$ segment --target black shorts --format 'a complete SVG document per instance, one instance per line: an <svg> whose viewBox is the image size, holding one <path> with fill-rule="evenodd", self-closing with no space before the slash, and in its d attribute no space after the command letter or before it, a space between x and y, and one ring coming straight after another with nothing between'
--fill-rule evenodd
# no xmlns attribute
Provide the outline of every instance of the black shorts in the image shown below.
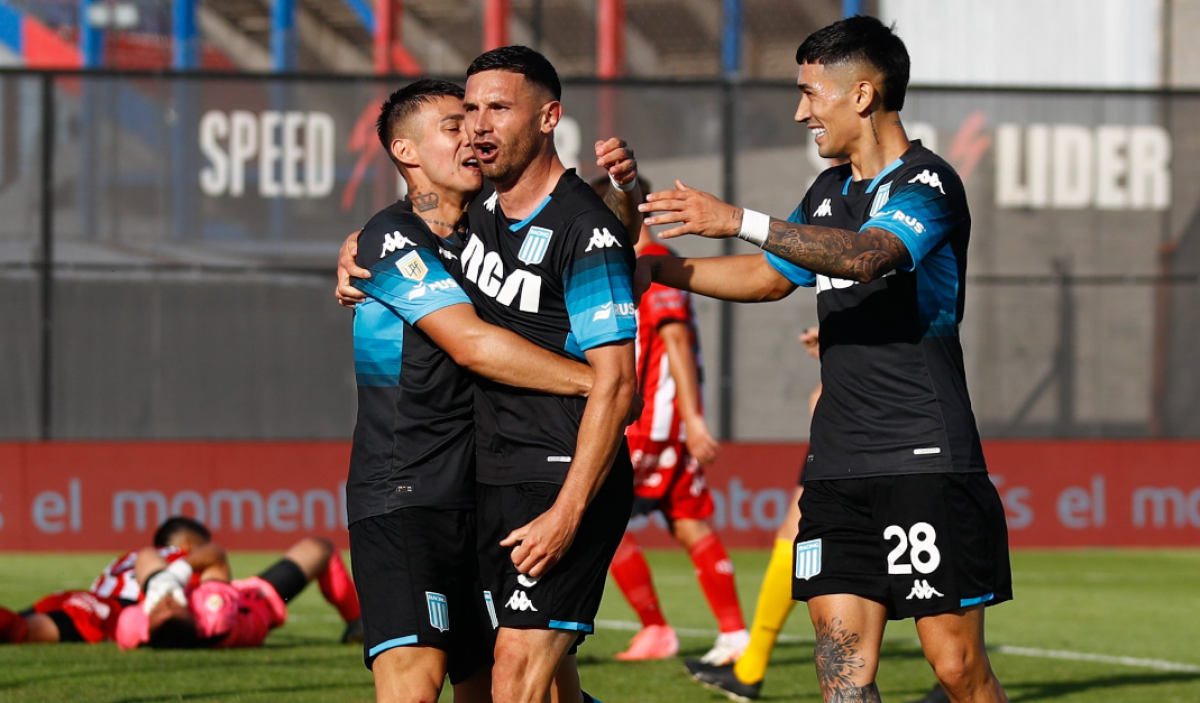
<svg viewBox="0 0 1200 703"><path fill-rule="evenodd" d="M485 627L478 579L473 511L410 507L355 522L349 528L353 574L361 606L364 632L364 661L369 669L377 655L394 647L415 645L434 647L447 652L449 673L452 684L460 682L491 661L490 628Z"/></svg>
<svg viewBox="0 0 1200 703"><path fill-rule="evenodd" d="M603 593L609 565L626 528L632 506L632 473L627 464L623 467L617 463L584 515L572 545L559 563L536 581L518 573L511 560L511 548L499 544L511 531L528 523L552 507L560 489L560 485L549 483L526 483L503 486L477 485L480 569L492 622L495 627L547 629L578 632L581 636L576 644L594 630L594 621Z"/></svg>
<svg viewBox="0 0 1200 703"><path fill-rule="evenodd" d="M1012 599L1012 582L1005 515L999 495L986 473L959 474L954 473L900 475L855 479L807 481L800 503L801 519L794 552L793 597L801 602L820 595L848 593L884 603L892 620L936 614L980 604L992 605Z"/></svg>

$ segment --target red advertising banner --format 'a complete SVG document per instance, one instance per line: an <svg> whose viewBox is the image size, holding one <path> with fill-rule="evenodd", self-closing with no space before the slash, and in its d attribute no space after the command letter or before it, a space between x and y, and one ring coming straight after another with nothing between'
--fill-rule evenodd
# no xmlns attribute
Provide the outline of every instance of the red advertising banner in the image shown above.
<svg viewBox="0 0 1200 703"><path fill-rule="evenodd" d="M170 514L188 514L204 521L230 549L283 549L304 534L324 535L346 546L344 487L349 445L329 442L249 443L63 443L0 443L0 551L121 551L149 543L155 525ZM1013 547L1155 546L1200 546L1200 442L1104 441L1004 441L985 444L990 470L1006 507ZM706 475L717 508L712 520L730 547L767 547L788 507L806 451L803 444L728 444ZM673 543L656 518L633 526L644 546L667 546Z"/></svg>

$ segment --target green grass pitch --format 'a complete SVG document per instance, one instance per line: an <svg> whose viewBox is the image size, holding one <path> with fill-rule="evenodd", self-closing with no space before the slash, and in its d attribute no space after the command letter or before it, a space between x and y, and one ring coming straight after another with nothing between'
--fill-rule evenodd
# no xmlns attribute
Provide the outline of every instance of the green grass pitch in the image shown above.
<svg viewBox="0 0 1200 703"><path fill-rule="evenodd" d="M1020 551L1013 555L1018 600L987 611L993 663L1012 701L1051 701L1058 703L1197 703L1200 699L1200 551L1086 551ZM291 620L259 650L119 653L113 644L0 647L0 700L6 703L83 701L90 703L148 703L160 701L299 702L373 701L373 688L357 647L336 644L342 625L312 586L293 603ZM679 660L622 664L611 660L632 634L634 616L611 583L600 614L601 626L580 652L580 669L585 688L605 702L664 703L725 700L689 681ZM66 587L85 587L104 564L109 555L42 555L0 554L0 604L19 609L47 592ZM682 550L648 552L667 617L681 632L681 656L700 656L716 636L714 623ZM820 702L811 660L811 627L802 604L794 610L768 672L762 700ZM932 675L918 648L911 622L890 626L878 680L884 700L897 703L919 696L932 684ZM744 551L733 553L743 605L749 623L767 556L766 552ZM238 553L231 556L236 575L248 575L267 565L273 555Z"/></svg>

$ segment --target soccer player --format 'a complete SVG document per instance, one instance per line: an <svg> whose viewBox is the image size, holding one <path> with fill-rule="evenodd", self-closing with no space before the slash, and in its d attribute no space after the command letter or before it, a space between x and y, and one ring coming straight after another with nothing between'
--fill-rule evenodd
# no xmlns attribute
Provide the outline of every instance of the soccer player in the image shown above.
<svg viewBox="0 0 1200 703"><path fill-rule="evenodd" d="M677 190L649 195L645 210L665 213L645 220L649 224L676 224L663 238L692 233L710 237L738 236L766 250L764 255L695 259L643 257L641 277L706 295L745 302L779 299L801 285L818 287L823 392L813 421L795 553L793 597L807 602L815 629L817 674L826 701L880 701L875 679L886 620L914 617L926 657L953 703L1007 701L984 648L984 607L1013 597L1004 510L988 476L967 391L958 330L962 315L970 218L962 183L951 166L917 142L910 142L900 120L910 63L903 42L877 19L859 16L841 21L810 35L798 49L800 100L795 119L807 125L823 157L846 156L850 162L822 172L788 221L739 208L677 182Z"/></svg>
<svg viewBox="0 0 1200 703"><path fill-rule="evenodd" d="M725 665L739 658L749 639L737 594L733 566L720 539L707 522L715 507L704 478L703 466L715 461L719 448L703 417L701 391L702 370L695 313L689 293L654 284L643 297L638 310L637 362L639 391L645 406L638 420L625 430L635 474L633 518L661 511L672 534L689 552L703 591L721 630L713 648L702 658L705 663ZM627 650L616 655L619 660L664 659L678 653L678 639L662 612L647 562L634 536L627 531L613 559L611 573L644 627L634 636ZM644 227L634 248L637 256L670 254ZM590 184L602 196L608 196L612 183L604 176ZM648 181L641 179L642 188L649 190Z"/></svg>
<svg viewBox="0 0 1200 703"><path fill-rule="evenodd" d="M0 644L75 642L94 643L113 639L119 614L124 608L139 602L142 593L134 574L134 563L140 551L136 550L121 555L108 564L87 590L73 590L50 594L19 614L0 607ZM211 539L210 531L202 524L191 518L176 516L166 520L157 528L153 538L153 547L166 562L173 562L208 544Z"/></svg>
<svg viewBox="0 0 1200 703"><path fill-rule="evenodd" d="M482 187L478 165L464 127L463 89L453 83L425 79L397 91L381 107L377 135L408 186L409 197L379 212L363 229L357 243L357 263L371 275L354 283L367 297L356 308L354 327L359 413L347 491L352 551L364 612L366 663L374 672L378 700L435 700L448 671L458 700L488 698L491 626L485 626L476 574L473 373L502 385L575 396L587 393L593 374L589 367L537 346L512 332L481 321L460 285L464 253L458 225L467 203Z"/></svg>
<svg viewBox="0 0 1200 703"><path fill-rule="evenodd" d="M133 568L145 595L140 605L125 608L119 616L115 638L122 651L144 646L159 648L233 648L262 646L269 633L287 622L287 602L299 594L310 581L317 580L323 595L348 625L361 616L353 582L336 549L326 538L305 537L293 545L280 560L257 576L232 581L226 552L213 542L169 563L152 547L139 551Z"/></svg>
<svg viewBox="0 0 1200 703"><path fill-rule="evenodd" d="M588 363L596 374L587 400L523 391L484 380L476 385L478 513L481 571L498 625L492 691L496 703L543 700L561 664L566 678L576 677L572 655L579 640L592 631L610 561L624 531L632 504L632 470L622 431L636 392L633 343L636 331L631 283L635 255L626 229L591 188L558 160L552 136L562 114L560 81L552 65L536 51L514 45L481 54L468 68L465 101L466 125L485 180L484 189L468 208L470 235L462 257L465 285L483 319L513 330L546 349ZM581 697L571 691L568 703Z"/></svg>

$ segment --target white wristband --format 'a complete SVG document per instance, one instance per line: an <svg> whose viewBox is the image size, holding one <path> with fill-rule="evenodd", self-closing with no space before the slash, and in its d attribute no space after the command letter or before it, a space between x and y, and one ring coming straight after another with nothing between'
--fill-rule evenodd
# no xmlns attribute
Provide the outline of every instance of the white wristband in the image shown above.
<svg viewBox="0 0 1200 703"><path fill-rule="evenodd" d="M743 216L737 237L762 248L768 237L770 225L770 217L762 213L748 209L743 209Z"/></svg>
<svg viewBox="0 0 1200 703"><path fill-rule="evenodd" d="M177 579L180 585L186 586L193 575L193 568L186 560L186 558L180 558L170 564L165 570Z"/></svg>
<svg viewBox="0 0 1200 703"><path fill-rule="evenodd" d="M630 182L624 185L619 184L610 172L609 177L612 187L622 192L629 192L637 185L638 181L636 174Z"/></svg>

